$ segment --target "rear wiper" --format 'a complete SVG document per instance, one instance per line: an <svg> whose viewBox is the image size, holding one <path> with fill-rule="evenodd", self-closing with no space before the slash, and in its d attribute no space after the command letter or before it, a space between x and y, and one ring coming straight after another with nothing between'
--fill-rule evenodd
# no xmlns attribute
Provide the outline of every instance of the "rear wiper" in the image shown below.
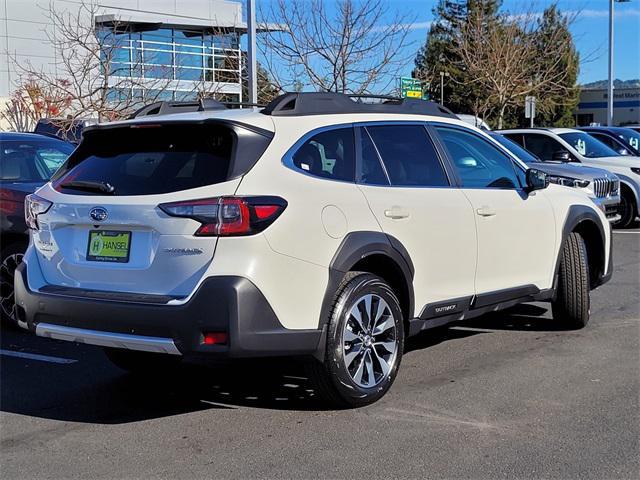
<svg viewBox="0 0 640 480"><path fill-rule="evenodd" d="M90 181L84 181L79 180L75 181L71 181L59 184L61 188L71 189L97 192L101 193L112 194L115 192L115 187L110 184L106 182Z"/></svg>

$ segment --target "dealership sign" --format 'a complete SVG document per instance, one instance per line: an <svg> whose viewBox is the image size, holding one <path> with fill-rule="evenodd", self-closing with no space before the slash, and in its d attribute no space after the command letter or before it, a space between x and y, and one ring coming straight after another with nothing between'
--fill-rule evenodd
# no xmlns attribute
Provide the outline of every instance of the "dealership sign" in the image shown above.
<svg viewBox="0 0 640 480"><path fill-rule="evenodd" d="M428 87L428 83L417 79L406 77L402 77L400 80L400 86L401 94L402 98L409 98L428 99L428 95L425 91Z"/></svg>

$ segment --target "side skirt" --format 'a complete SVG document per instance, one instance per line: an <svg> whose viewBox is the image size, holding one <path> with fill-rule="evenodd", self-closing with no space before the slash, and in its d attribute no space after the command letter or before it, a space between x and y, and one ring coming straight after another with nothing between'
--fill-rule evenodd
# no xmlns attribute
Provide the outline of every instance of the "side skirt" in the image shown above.
<svg viewBox="0 0 640 480"><path fill-rule="evenodd" d="M458 298L426 305L422 310L419 317L410 320L409 337L422 331L446 325L455 322L474 318L490 312L500 311L524 302L541 301L550 301L554 296L554 288L540 290L532 284L514 288L485 293L478 295Z"/></svg>

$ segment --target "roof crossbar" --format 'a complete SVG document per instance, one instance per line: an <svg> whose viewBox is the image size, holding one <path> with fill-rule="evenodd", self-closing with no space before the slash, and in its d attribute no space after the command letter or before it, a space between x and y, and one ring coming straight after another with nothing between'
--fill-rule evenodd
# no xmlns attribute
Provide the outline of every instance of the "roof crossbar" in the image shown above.
<svg viewBox="0 0 640 480"><path fill-rule="evenodd" d="M427 115L453 118L457 118L453 112L446 108L433 102L416 99L402 98L374 95L355 95L338 93L316 92L297 93L293 92L280 95L270 102L261 112L266 115L277 116L294 116L353 113L385 113ZM385 100L381 103L366 103L361 100L367 98L375 98Z"/></svg>

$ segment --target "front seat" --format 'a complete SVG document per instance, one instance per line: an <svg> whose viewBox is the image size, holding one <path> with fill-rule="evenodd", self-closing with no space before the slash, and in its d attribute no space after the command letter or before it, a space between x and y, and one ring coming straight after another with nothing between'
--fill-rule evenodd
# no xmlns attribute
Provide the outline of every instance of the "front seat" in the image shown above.
<svg viewBox="0 0 640 480"><path fill-rule="evenodd" d="M15 152L11 152L1 157L0 158L0 178L3 180L14 180L27 179L28 175L27 156L22 152L17 151Z"/></svg>

